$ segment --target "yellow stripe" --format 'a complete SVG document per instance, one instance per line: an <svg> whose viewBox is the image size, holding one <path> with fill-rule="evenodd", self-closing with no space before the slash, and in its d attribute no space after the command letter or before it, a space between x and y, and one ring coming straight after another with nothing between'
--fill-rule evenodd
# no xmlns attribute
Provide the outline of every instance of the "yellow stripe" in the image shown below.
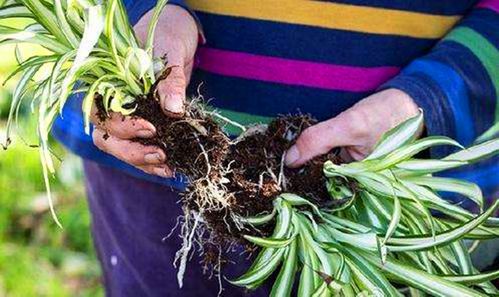
<svg viewBox="0 0 499 297"><path fill-rule="evenodd" d="M230 16L295 24L359 32L389 35L399 35L420 38L441 38L452 28L461 17L457 16L444 16L397 10L316 1L304 0L187 0L188 4L195 10L207 13Z"/></svg>

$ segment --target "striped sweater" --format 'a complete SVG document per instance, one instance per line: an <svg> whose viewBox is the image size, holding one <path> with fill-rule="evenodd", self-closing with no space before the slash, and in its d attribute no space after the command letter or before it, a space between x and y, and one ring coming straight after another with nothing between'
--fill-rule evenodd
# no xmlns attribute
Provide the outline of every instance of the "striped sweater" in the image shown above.
<svg viewBox="0 0 499 297"><path fill-rule="evenodd" d="M189 89L189 94L197 94L198 89L224 115L243 124L268 122L277 115L300 112L311 114L320 120L331 118L372 93L385 88L398 88L408 93L425 112L427 133L452 137L464 145L469 145L499 118L499 0L335 0L176 0L169 3L185 7L199 20L206 42L200 46L196 58L196 66ZM100 151L92 143L91 138L83 133L79 98L72 99L53 129L55 136L74 152L85 158L119 168L135 176L181 188L183 182L146 175ZM499 159L495 158L479 164L444 174L478 183L490 196L499 189ZM155 4L154 0L124 0L133 24ZM431 152L436 157L449 153L451 148L445 147ZM234 127L227 126L228 133L236 133Z"/></svg>

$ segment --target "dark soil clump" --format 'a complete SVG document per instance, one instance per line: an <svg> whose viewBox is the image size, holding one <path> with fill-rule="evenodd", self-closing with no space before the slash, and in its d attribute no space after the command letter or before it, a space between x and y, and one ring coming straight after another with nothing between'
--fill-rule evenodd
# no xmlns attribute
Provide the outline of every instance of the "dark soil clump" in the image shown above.
<svg viewBox="0 0 499 297"><path fill-rule="evenodd" d="M297 137L302 131L316 123L311 117L303 115L301 116L292 116L280 117L269 124L268 128L254 127L231 146L225 164L232 163L231 171L226 177L231 181L228 185L228 190L233 193L235 202L230 211L244 217L248 217L271 212L273 200L281 193L288 192L297 194L320 203L320 201L329 200L326 185L326 179L322 171L324 162L328 160L337 161L335 155L321 156L311 161L303 167L298 169L290 169L282 165L285 152L293 145ZM212 229L221 239L240 240L244 234L261 235L268 235L273 229L273 223L255 230L245 230L241 232L234 223L227 219L228 215L228 210L205 212L204 216Z"/></svg>
<svg viewBox="0 0 499 297"><path fill-rule="evenodd" d="M188 177L191 183L183 194L184 209L202 213L204 226L210 231L210 238L207 244L220 246L237 241L242 242L242 234L267 235L273 230L273 222L257 230L242 228L232 219L234 215L241 217L253 216L271 212L273 208L272 202L280 193L287 192L295 193L313 201L319 205L328 200L325 178L322 171L324 162L328 160L337 161L335 154L318 157L299 169L291 169L283 166L284 154L294 143L302 131L316 123L309 115L279 117L267 126L263 127L257 126L249 128L243 135L233 141L228 138L217 123L197 102L188 103L185 115L164 115L154 87L148 96L139 97L134 104L136 108L133 116L141 117L152 123L157 128L157 136L150 139L134 139L145 145L155 145L164 150L169 167ZM102 100L96 100L100 120L105 120L106 115ZM223 193L222 201L206 202L218 193Z"/></svg>
<svg viewBox="0 0 499 297"><path fill-rule="evenodd" d="M192 105L186 106L186 115L181 117L167 117L162 110L159 101L150 96L141 98L137 102L137 108L133 115L146 119L156 127L157 133L157 137L149 139L137 139L135 140L145 145L154 145L163 149L167 157L167 165L171 168L187 176L191 179L196 179L207 174L209 168L206 158L208 158L210 166L216 168L220 166L226 155L229 147L229 139L214 120L206 115L198 106Z"/></svg>

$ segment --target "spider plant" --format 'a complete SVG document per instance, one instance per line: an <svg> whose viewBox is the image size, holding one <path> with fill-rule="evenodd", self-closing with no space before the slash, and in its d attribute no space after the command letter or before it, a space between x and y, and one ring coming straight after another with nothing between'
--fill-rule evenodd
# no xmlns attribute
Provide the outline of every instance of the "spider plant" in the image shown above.
<svg viewBox="0 0 499 297"><path fill-rule="evenodd" d="M132 104L137 97L148 93L157 79L156 72L164 66L162 60L154 59L152 50L155 28L160 14L168 0L158 0L149 27L147 39L142 45L135 35L121 0L100 1L96 0L6 0L0 6L0 19L5 20L20 18L30 19L29 25L21 29L0 25L0 44L14 44L29 43L44 47L50 53L24 59L16 52L19 65L6 81L20 73L20 78L14 91L7 126L6 146L9 144L13 123L17 123L17 114L23 100L28 97L32 98L31 105L33 112L37 113L39 145L45 183L50 200L50 191L49 176L54 173L54 166L48 145L49 132L55 119L61 112L68 98L74 93L85 92L82 108L84 114L85 130L90 133L89 117L95 98L102 99L105 110L117 112L127 115L133 112ZM50 202L52 214L56 222L60 224ZM41 75L41 69L49 69L48 74Z"/></svg>
<svg viewBox="0 0 499 297"><path fill-rule="evenodd" d="M469 252L463 239L482 240L499 237L499 220L491 217L499 206L499 200L485 210L482 191L474 184L450 178L436 177L434 173L467 165L499 152L499 139L492 140L465 150L451 138L434 136L415 140L416 133L423 121L422 113L386 133L371 155L362 161L339 165L328 162L323 165L330 197L336 207L318 206L305 197L289 194L281 194L274 202L274 212L257 217L245 218L245 222L256 228L275 219L275 229L272 236L268 238L245 236L247 240L262 248L254 262L247 272L231 283L251 289L259 287L277 268L281 267L272 290L271 296L289 296L296 279L298 279L298 296L404 296L395 284L407 286L413 296L424 293L436 296L489 296L499 292L489 281L499 277L499 271L480 274L472 265ZM445 200L438 194L442 191L458 193L474 201L481 210L481 214L476 216L464 209ZM413 158L417 153L437 145L452 145L462 149L444 158L423 160Z"/></svg>

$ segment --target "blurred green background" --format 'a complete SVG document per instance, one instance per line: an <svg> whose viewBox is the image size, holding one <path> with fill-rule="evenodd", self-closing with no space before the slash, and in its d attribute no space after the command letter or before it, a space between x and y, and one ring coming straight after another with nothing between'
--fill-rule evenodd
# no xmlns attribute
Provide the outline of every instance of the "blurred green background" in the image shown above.
<svg viewBox="0 0 499 297"><path fill-rule="evenodd" d="M82 177L80 160L64 151L56 142L51 143L56 155L64 161L57 162L58 174L52 180L53 192L56 211L65 229L59 229L50 216L37 148L30 148L28 144L36 144L34 118L29 109L29 100L26 100L28 107L22 110L19 120L19 130L14 133L13 142L7 151L0 149L0 297L62 296L103 296L99 268L93 248L89 229L90 219L86 203ZM0 85L0 143L5 143L5 127L11 96L16 80L15 78L4 86ZM0 82L15 68L14 46L2 45L0 49ZM23 59L34 54L41 53L41 49L22 45L20 52Z"/></svg>

